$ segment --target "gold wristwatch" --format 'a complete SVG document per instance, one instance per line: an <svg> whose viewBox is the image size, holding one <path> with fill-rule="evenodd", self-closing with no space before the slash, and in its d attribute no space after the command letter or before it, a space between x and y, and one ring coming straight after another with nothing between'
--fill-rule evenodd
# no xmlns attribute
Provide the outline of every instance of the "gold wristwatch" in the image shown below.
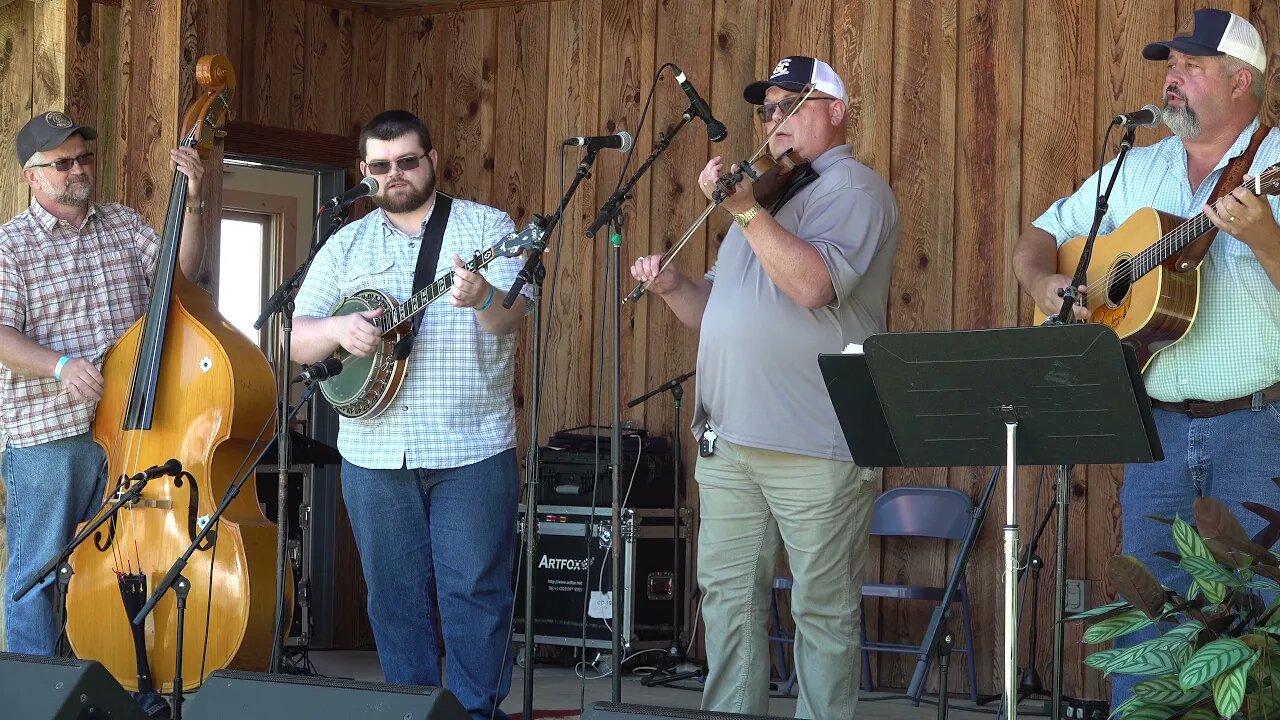
<svg viewBox="0 0 1280 720"><path fill-rule="evenodd" d="M757 216L761 212L762 208L758 203L742 213L737 213L733 214L734 220L739 226L745 228L749 222Z"/></svg>

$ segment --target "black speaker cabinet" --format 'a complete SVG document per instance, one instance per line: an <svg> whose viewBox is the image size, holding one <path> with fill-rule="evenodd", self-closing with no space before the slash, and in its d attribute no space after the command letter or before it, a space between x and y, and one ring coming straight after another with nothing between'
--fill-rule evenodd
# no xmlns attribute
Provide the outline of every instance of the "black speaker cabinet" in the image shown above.
<svg viewBox="0 0 1280 720"><path fill-rule="evenodd" d="M420 686L410 686L320 678L221 670L208 677L183 714L188 720L278 720L282 718L306 718L310 720L386 719L403 720L470 720L470 716L453 694L446 689Z"/></svg>
<svg viewBox="0 0 1280 720"><path fill-rule="evenodd" d="M0 716L25 720L81 720L85 719L146 720L146 716L138 705L99 662L0 652Z"/></svg>
<svg viewBox="0 0 1280 720"><path fill-rule="evenodd" d="M612 703L608 702L596 702L591 705L583 716L583 720L659 720L672 719L695 720L785 720L774 716L763 716L713 712L688 709L663 708L651 706Z"/></svg>

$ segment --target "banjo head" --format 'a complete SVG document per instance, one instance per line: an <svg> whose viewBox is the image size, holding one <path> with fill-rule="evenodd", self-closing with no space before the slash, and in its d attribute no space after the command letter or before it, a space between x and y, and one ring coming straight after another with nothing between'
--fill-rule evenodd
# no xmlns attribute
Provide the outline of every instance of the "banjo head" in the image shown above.
<svg viewBox="0 0 1280 720"><path fill-rule="evenodd" d="M358 357L341 350L335 355L343 362L342 373L320 382L320 390L338 414L348 417L359 417L370 416L381 410L380 402L389 383L395 362L392 356L399 333L388 335L374 352L364 357ZM394 299L377 290L363 290L350 297L343 299L333 311L330 316L338 316L382 308L385 317L397 307Z"/></svg>

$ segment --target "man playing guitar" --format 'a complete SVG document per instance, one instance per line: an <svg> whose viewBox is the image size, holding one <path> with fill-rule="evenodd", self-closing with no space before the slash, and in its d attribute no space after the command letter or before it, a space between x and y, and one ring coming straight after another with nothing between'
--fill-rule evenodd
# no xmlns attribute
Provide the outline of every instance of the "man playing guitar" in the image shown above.
<svg viewBox="0 0 1280 720"><path fill-rule="evenodd" d="M1187 218L1202 211L1218 232L1201 266L1199 303L1190 309L1194 321L1183 338L1156 353L1144 375L1165 457L1163 462L1126 466L1122 495L1123 551L1149 565L1166 586L1186 586L1174 564L1153 554L1173 549L1168 528L1147 516L1191 518L1194 498L1211 495L1235 510L1242 499L1280 506L1280 490L1272 480L1280 472L1280 230L1275 219L1280 203L1233 184L1211 205L1210 198L1232 159L1244 153L1259 128L1267 57L1257 30L1241 17L1221 10L1196 10L1192 31L1144 47L1144 58L1166 62L1163 118L1174 136L1130 152L1117 181L1100 233L1108 233L1144 206ZM1033 297L1042 312L1056 314L1062 305L1058 290L1069 284L1073 268L1055 267L1055 246L1090 230L1096 199L1096 175L1069 197L1057 201L1024 232L1015 251L1015 270L1023 290ZM1255 176L1280 160L1280 130L1264 131L1247 174ZM1113 708L1130 696L1137 677L1115 674ZM1263 521L1246 512L1238 515L1250 535L1260 529ZM1088 319L1090 312L1077 304L1077 318ZM1127 644L1146 639L1132 633ZM1114 161L1101 172L1109 179Z"/></svg>

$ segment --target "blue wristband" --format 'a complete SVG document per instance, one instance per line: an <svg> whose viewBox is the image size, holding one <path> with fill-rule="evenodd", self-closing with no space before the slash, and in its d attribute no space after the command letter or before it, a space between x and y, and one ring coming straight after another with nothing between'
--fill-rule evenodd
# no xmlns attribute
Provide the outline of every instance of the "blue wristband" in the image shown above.
<svg viewBox="0 0 1280 720"><path fill-rule="evenodd" d="M477 308L477 311L483 311L487 309L490 305L494 296L495 288L491 286L489 293L486 299L482 305Z"/></svg>
<svg viewBox="0 0 1280 720"><path fill-rule="evenodd" d="M63 368L70 360L69 356L63 355L58 361L55 366L54 373L55 380L61 381L61 372Z"/></svg>

